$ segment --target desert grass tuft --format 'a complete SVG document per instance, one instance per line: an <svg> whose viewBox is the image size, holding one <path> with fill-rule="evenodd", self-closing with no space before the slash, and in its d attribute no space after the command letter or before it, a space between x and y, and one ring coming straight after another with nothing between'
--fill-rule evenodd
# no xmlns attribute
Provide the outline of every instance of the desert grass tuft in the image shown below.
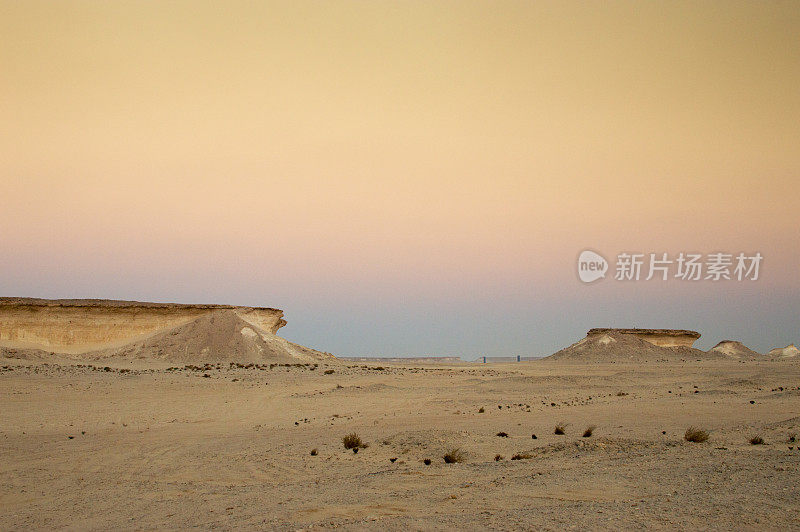
<svg viewBox="0 0 800 532"><path fill-rule="evenodd" d="M789 433L787 441L789 443L795 443L797 440L797 434L793 432L791 433Z"/></svg>
<svg viewBox="0 0 800 532"><path fill-rule="evenodd" d="M484 407L480 407L480 410L479 408L478 413L485 413L485 409Z"/></svg>
<svg viewBox="0 0 800 532"><path fill-rule="evenodd" d="M765 442L762 436L758 435L754 435L748 440L751 445L763 445Z"/></svg>
<svg viewBox="0 0 800 532"><path fill-rule="evenodd" d="M496 461L501 461L505 458L502 455L498 454L494 457L495 462Z"/></svg>
<svg viewBox="0 0 800 532"><path fill-rule="evenodd" d="M356 433L350 433L342 438L342 442L346 450L347 449L351 449L366 448L367 446Z"/></svg>
<svg viewBox="0 0 800 532"><path fill-rule="evenodd" d="M554 434L557 435L564 435L565 433L566 427L566 423L560 422L558 423L557 423L554 429Z"/></svg>
<svg viewBox="0 0 800 532"><path fill-rule="evenodd" d="M456 463L460 463L464 461L465 457L465 453L459 448L455 448L447 452L443 457L444 461L449 464Z"/></svg>
<svg viewBox="0 0 800 532"><path fill-rule="evenodd" d="M587 438L592 436L594 431L597 427L593 425L590 425L590 426L586 428L582 435L582 437Z"/></svg>
<svg viewBox="0 0 800 532"><path fill-rule="evenodd" d="M694 426L690 426L686 431L684 435L684 439L689 442L701 443L707 441L709 438L709 433L706 431Z"/></svg>
<svg viewBox="0 0 800 532"><path fill-rule="evenodd" d="M423 460L423 462L426 466L431 465L432 462L431 459L427 458Z"/></svg>
<svg viewBox="0 0 800 532"><path fill-rule="evenodd" d="M501 431L496 434L496 436L501 437L507 438L509 435L505 432Z"/></svg>

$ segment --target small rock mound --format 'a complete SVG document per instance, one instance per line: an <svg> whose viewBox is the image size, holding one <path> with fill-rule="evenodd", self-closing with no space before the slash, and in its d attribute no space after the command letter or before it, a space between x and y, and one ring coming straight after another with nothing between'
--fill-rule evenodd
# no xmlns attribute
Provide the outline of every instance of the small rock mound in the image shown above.
<svg viewBox="0 0 800 532"><path fill-rule="evenodd" d="M769 355L774 358L779 359L792 359L800 356L800 350L794 344L790 344L784 348L776 348L769 351Z"/></svg>
<svg viewBox="0 0 800 532"><path fill-rule="evenodd" d="M49 353L42 350L34 349L19 349L0 346L0 359L34 361L54 359L53 353Z"/></svg>
<svg viewBox="0 0 800 532"><path fill-rule="evenodd" d="M284 363L304 363L333 358L331 356L290 342L262 329L250 322L243 320L235 310L218 310L202 316L186 324L158 333L143 340L133 342L117 349L103 351L95 355L102 357L115 357L160 360L179 363L209 363L224 362L261 363L265 362Z"/></svg>
<svg viewBox="0 0 800 532"><path fill-rule="evenodd" d="M655 345L634 335L611 330L603 334L588 336L580 341L541 360L574 363L630 363L653 362L666 362L703 359L719 359L723 356L716 353L707 353L697 349L688 347L663 347Z"/></svg>
<svg viewBox="0 0 800 532"><path fill-rule="evenodd" d="M723 340L707 352L710 353L717 353L732 359L739 360L753 360L763 358L763 355L750 349L740 342L728 340Z"/></svg>

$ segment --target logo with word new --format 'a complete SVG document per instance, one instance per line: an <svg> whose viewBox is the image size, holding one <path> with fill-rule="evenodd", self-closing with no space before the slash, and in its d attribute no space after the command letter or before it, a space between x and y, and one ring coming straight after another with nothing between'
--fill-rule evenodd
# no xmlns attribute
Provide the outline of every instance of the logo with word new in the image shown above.
<svg viewBox="0 0 800 532"><path fill-rule="evenodd" d="M609 266L607 260L602 256L597 253L590 250L585 250L579 254L578 263L578 273L580 280L586 283L590 283L602 278L604 278Z"/></svg>

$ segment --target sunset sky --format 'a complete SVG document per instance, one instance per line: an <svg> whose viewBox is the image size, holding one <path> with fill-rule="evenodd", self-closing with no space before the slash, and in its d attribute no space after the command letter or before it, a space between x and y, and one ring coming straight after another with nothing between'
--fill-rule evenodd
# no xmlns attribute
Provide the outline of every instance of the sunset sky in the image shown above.
<svg viewBox="0 0 800 532"><path fill-rule="evenodd" d="M758 352L800 340L800 2L509 2L505 1L49 2L0 0L0 295L238 304L282 308L289 323L280 334L300 343L342 355L538 355L551 353L599 326L689 328L704 334L696 345L706 349L724 339L740 340ZM613 262L619 252L761 253L764 257L758 281L614 281L613 275L589 285L578 281L575 260L583 249L596 250Z"/></svg>

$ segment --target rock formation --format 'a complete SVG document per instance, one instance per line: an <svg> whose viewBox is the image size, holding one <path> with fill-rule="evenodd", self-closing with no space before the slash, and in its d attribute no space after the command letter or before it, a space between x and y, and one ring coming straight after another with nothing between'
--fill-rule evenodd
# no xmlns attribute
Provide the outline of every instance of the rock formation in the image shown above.
<svg viewBox="0 0 800 532"><path fill-rule="evenodd" d="M278 329L286 324L281 310L271 308L151 303L102 300L55 300L0 298L0 348L8 352L27 354L38 358L48 353L84 358L120 357L158 359L177 362L256 361L304 362L334 358L330 355L297 345L277 336Z"/></svg>
<svg viewBox="0 0 800 532"><path fill-rule="evenodd" d="M718 353L735 360L755 360L761 358L762 360L764 356L750 349L740 342L729 340L723 340L709 350L709 353Z"/></svg>
<svg viewBox="0 0 800 532"><path fill-rule="evenodd" d="M776 348L769 351L769 355L774 358L779 359L789 359L797 357L800 355L800 350L794 344L790 344L784 348Z"/></svg>
<svg viewBox="0 0 800 532"><path fill-rule="evenodd" d="M605 329L591 329L582 340L541 360L550 361L585 363L621 363L664 362L703 359L722 359L722 355L715 353L708 353L690 347L700 334L692 331L665 329Z"/></svg>
<svg viewBox="0 0 800 532"><path fill-rule="evenodd" d="M587 337L591 338L596 337L601 337L611 332L622 335L638 337L654 345L661 347L692 347L693 343L701 336L698 332L686 330L668 329L639 329L635 328L631 329L593 328L587 333Z"/></svg>

